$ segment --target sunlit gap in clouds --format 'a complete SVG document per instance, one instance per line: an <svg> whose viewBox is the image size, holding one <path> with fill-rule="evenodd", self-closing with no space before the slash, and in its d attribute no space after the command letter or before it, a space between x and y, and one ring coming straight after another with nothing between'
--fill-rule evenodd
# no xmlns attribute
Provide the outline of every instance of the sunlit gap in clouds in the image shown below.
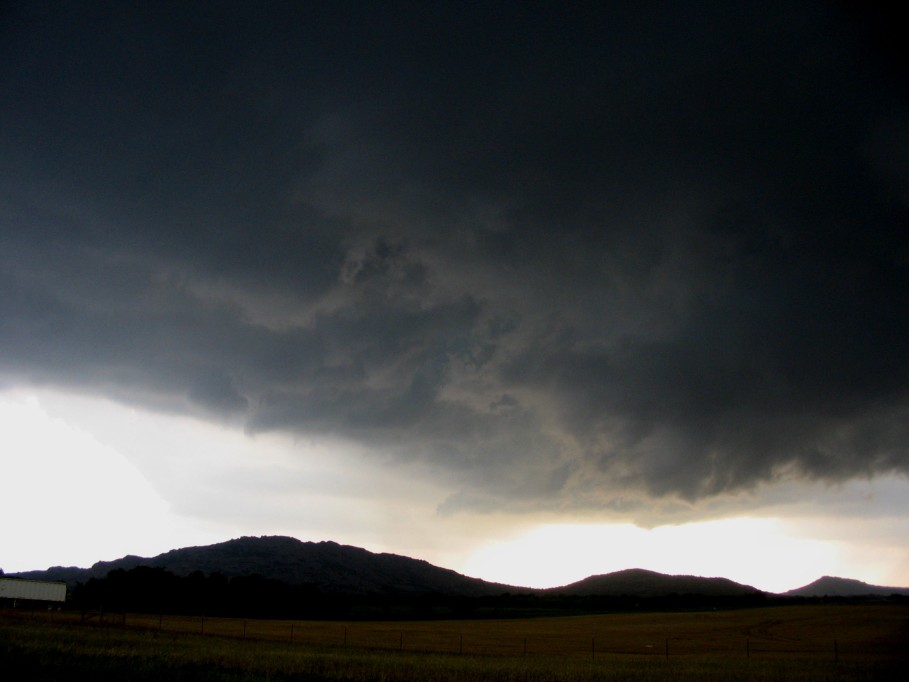
<svg viewBox="0 0 909 682"><path fill-rule="evenodd" d="M905 477L892 476L837 485L799 483L799 490L786 490L782 497L791 501L766 501L752 512L732 511L722 518L645 528L629 523L596 523L587 516L577 522L555 522L526 525L506 536L481 545L465 563L463 571L492 580L534 587L552 587L568 584L592 575L632 568L643 568L664 573L723 577L770 592L780 592L799 587L826 575L854 578L879 585L898 586L909 585L909 550L904 542L909 526L903 519L902 508L909 497L909 484Z"/></svg>

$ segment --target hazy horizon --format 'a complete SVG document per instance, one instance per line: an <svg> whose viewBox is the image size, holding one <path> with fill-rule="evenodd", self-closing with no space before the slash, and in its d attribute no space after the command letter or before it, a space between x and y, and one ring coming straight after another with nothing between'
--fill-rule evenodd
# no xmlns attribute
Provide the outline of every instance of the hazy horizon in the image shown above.
<svg viewBox="0 0 909 682"><path fill-rule="evenodd" d="M126 558L154 559L174 551L205 548L229 543L236 540L274 538L289 538L304 543L318 544L323 543L332 543L345 547L365 549L332 540L327 538L319 540L302 540L291 536L267 534L263 535L245 535L205 544L171 548L162 552L144 555L129 554L121 556L99 559L90 565L80 566L63 566L58 564L41 568L21 569L14 571L3 571L8 576L26 573L39 572L57 568L89 570L99 563L113 563ZM518 588L547 589L563 587L591 578L636 571L645 571L667 576L714 578L729 579L724 575L705 573L698 574L686 573L668 573L651 569L645 566L631 565L624 568L615 569L605 573L592 573L579 579L564 583L531 584L520 584L487 580L487 582L499 582L505 586ZM858 580L847 576L838 576L822 575L806 583L784 590L773 591L763 590L772 593L781 593L809 585L824 579L847 580ZM897 589L909 589L909 587L896 585L871 585L875 587L891 587ZM376 554L389 554L405 556L395 552L372 552ZM480 578L478 576L461 573L469 578ZM409 557L418 561L424 558L417 556ZM449 566L436 566L448 570ZM746 586L754 587L756 586L740 583Z"/></svg>

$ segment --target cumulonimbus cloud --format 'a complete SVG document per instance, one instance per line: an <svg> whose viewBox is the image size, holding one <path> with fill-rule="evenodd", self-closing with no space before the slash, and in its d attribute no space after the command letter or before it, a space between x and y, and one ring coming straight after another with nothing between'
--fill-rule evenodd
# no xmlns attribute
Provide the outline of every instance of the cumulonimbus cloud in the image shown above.
<svg viewBox="0 0 909 682"><path fill-rule="evenodd" d="M637 496L693 502L787 477L838 480L909 470L907 169L895 160L905 153L908 104L893 59L866 24L824 6L730 8L718 3L701 11L615 8L581 16L578 9L452 15L447 8L357 13L351 8L185 12L166 21L129 7L77 18L20 6L5 29L2 56L3 118L0 253L0 369L7 380L71 386L166 410L189 410L255 431L281 430L351 439L402 459L423 461L461 490L448 505L609 505Z"/></svg>

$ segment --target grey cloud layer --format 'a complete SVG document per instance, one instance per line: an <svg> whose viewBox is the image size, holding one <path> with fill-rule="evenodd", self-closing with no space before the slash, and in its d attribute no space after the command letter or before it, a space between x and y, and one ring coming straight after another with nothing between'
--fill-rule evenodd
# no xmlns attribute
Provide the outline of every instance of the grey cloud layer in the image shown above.
<svg viewBox="0 0 909 682"><path fill-rule="evenodd" d="M345 8L336 3L290 10L276 5L236 10L188 8L160 14L112 5L79 12L31 3L6 11L0 53L0 165L0 370L7 381L39 382L93 391L167 410L191 410L256 431L279 430L346 437L397 457L424 462L460 490L446 506L620 505L639 496L697 501L786 476L831 479L909 471L909 306L909 172L909 112L902 64L864 14L838 13L824 3L615 8L593 12L570 6Z"/></svg>

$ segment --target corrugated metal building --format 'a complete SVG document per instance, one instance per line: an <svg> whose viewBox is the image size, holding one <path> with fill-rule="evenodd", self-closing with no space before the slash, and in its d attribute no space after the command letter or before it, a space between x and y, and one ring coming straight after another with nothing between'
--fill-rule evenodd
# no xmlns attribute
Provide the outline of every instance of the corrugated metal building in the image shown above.
<svg viewBox="0 0 909 682"><path fill-rule="evenodd" d="M0 599L48 601L63 602L66 598L66 584L61 582L54 582L0 578Z"/></svg>

